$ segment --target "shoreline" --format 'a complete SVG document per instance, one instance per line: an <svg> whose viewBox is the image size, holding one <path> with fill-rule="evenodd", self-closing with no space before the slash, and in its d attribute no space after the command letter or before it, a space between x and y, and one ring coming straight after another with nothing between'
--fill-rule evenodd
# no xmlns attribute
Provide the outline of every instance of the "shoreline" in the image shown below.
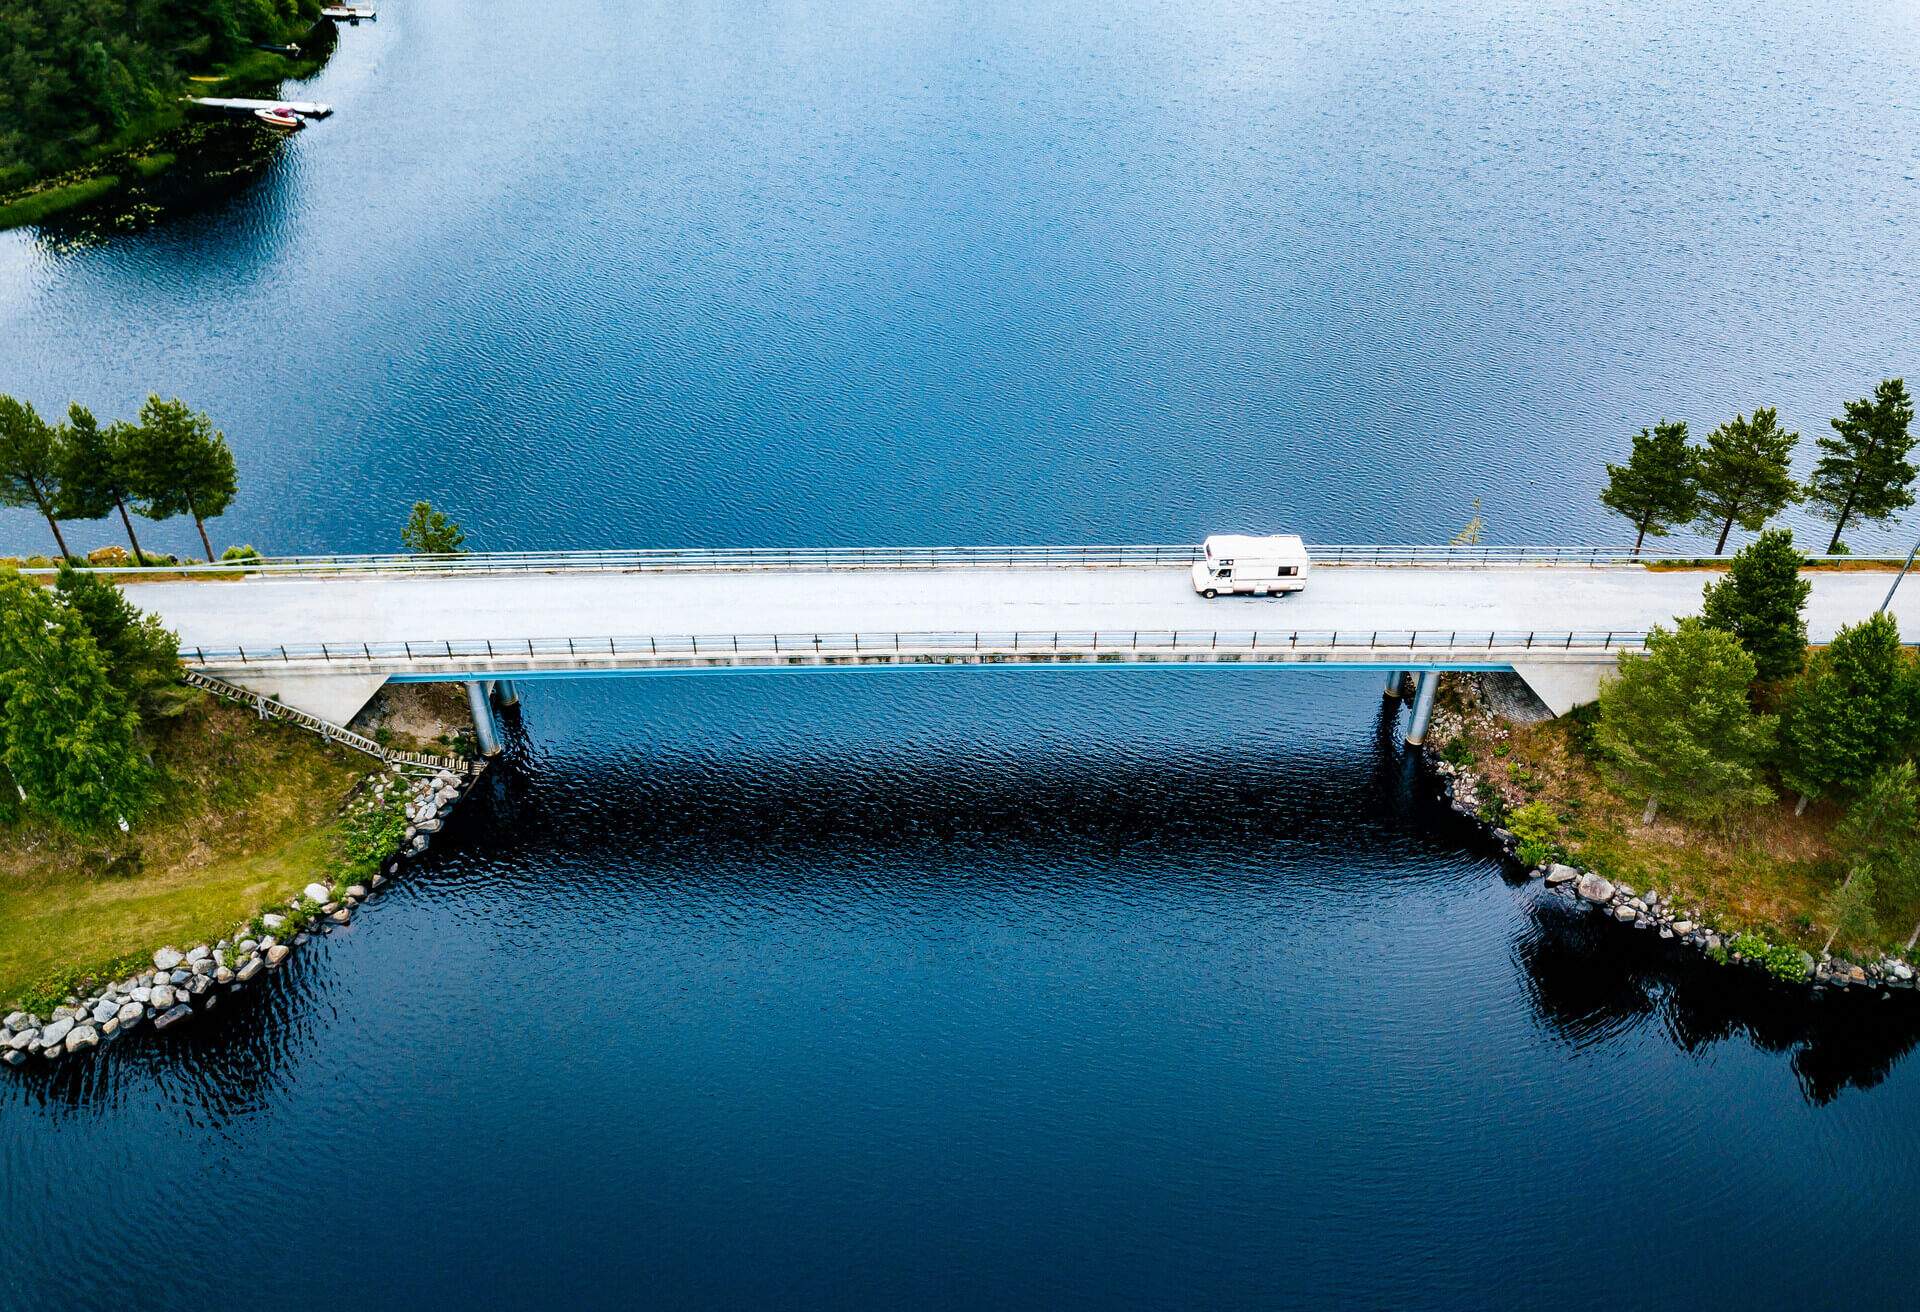
<svg viewBox="0 0 1920 1312"><path fill-rule="evenodd" d="M1466 714L1451 706L1435 710L1429 736L1419 749L1419 761L1452 813L1475 826L1513 871L1526 873L1529 887L1586 910L1602 913L1622 926L1656 934L1659 939L1696 952L1718 964L1745 967L1769 981L1802 986L1818 996L1826 990L1876 992L1885 1001L1896 990L1914 990L1920 983L1915 967L1891 952L1865 962L1769 940L1754 930L1727 926L1716 912L1688 896L1682 905L1653 885L1643 891L1574 861L1557 859L1531 866L1517 855L1522 841L1514 832L1487 817L1484 804L1496 791L1476 770L1447 758L1445 743L1462 740L1470 731ZM1491 708L1484 683L1476 676L1465 676L1482 711L1490 718L1510 722L1509 717Z"/></svg>

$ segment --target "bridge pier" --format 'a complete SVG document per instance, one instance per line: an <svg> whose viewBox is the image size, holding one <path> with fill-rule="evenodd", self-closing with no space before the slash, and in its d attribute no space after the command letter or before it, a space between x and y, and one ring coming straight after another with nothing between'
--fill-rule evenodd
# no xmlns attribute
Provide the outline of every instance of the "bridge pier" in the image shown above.
<svg viewBox="0 0 1920 1312"><path fill-rule="evenodd" d="M491 757L498 755L501 749L499 734L485 681L472 680L464 682L475 732L477 748L482 756Z"/></svg>
<svg viewBox="0 0 1920 1312"><path fill-rule="evenodd" d="M1389 699L1398 699L1402 696L1405 671L1398 669L1389 670L1383 696Z"/></svg>
<svg viewBox="0 0 1920 1312"><path fill-rule="evenodd" d="M518 705L519 700L514 683L510 680L499 680L494 682L492 686L493 700L497 706L504 709L513 707Z"/></svg>
<svg viewBox="0 0 1920 1312"><path fill-rule="evenodd" d="M1437 692L1438 674L1432 670L1419 673L1414 699L1412 715L1407 731L1405 740L1407 747L1417 747L1423 744L1427 733Z"/></svg>

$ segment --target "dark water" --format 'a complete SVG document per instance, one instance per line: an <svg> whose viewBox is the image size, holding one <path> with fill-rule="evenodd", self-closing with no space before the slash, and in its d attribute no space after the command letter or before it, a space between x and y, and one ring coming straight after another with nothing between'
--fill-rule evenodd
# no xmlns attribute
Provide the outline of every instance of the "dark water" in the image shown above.
<svg viewBox="0 0 1920 1312"><path fill-rule="evenodd" d="M269 1296L290 1306L903 1304L1404 1306L1903 1303L1911 1298L1920 1099L1911 1009L1761 991L1515 886L1419 793L1380 727L1373 679L1343 674L981 671L532 685L513 762L418 871L289 973L192 1027L0 1087L0 1306L115 1308ZM1496 540L1600 540L1599 464L1631 426L1774 401L1803 432L1914 356L1920 21L1910 7L1471 5L501 5L414 0L351 32L310 94L340 106L234 198L99 246L28 233L0 237L0 389L120 413L157 388L211 408L241 453L244 495L217 533L282 549L387 547L409 501L432 495L489 546L1151 540L1266 523L1351 542L1448 535L1480 496ZM43 529L8 511L0 549L37 548Z"/></svg>

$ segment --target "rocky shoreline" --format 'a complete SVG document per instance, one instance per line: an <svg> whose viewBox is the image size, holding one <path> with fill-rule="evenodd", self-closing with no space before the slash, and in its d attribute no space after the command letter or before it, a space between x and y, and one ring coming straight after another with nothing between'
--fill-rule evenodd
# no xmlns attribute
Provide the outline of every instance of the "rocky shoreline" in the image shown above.
<svg viewBox="0 0 1920 1312"><path fill-rule="evenodd" d="M1556 862L1527 869L1529 879L1538 883L1544 894L1610 917L1621 924L1650 933L1719 962L1761 969L1772 979L1805 985L1818 992L1827 989L1858 990L1891 998L1891 991L1916 988L1915 968L1892 956L1864 964L1770 944L1748 934L1726 931L1710 922L1709 914L1698 907L1679 907L1653 887L1643 892L1589 870ZM1436 711L1427 742L1420 751L1423 764L1439 781L1441 794L1455 814L1477 826L1517 869L1525 866L1515 854L1520 842L1513 833L1486 820L1481 813L1487 786L1473 771L1444 759L1433 743L1443 743L1467 727L1453 713Z"/></svg>
<svg viewBox="0 0 1920 1312"><path fill-rule="evenodd" d="M312 882L280 908L263 911L220 940L183 950L165 945L152 953L153 969L125 978L86 996L71 996L47 1018L17 1010L0 1019L0 1061L19 1069L36 1056L51 1061L88 1052L149 1022L162 1031L215 1007L223 994L236 992L284 966L293 952L319 935L345 925L403 869L404 860L423 854L478 776L447 771L409 780L396 764L391 775L370 775L371 795L359 804L366 807L399 806L408 820L399 850L384 858L367 882L333 886Z"/></svg>

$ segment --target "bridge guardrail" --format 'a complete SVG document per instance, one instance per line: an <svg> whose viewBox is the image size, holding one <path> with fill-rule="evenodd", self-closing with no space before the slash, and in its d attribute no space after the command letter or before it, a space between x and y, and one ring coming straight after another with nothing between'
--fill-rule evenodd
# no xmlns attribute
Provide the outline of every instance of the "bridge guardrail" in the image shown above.
<svg viewBox="0 0 1920 1312"><path fill-rule="evenodd" d="M442 640L278 645L269 647L182 647L181 660L190 665L381 662L425 663L513 659L643 658L654 660L760 657L1001 656L1168 654L1219 652L1261 654L1285 651L1394 650L1472 652L1635 650L1645 645L1644 632L1608 631L1227 630L1029 631L990 632L908 632L614 636L496 640Z"/></svg>
<svg viewBox="0 0 1920 1312"><path fill-rule="evenodd" d="M350 575L521 572L645 572L1068 568L1185 566L1200 558L1200 547L1189 544L1138 545L824 548L783 548L465 553L454 555L303 555L187 566L93 566L91 571L120 577L213 575L338 574ZM1600 566L1727 562L1732 556L1644 551L1636 555L1627 547L1352 545L1309 545L1309 557L1319 565L1429 565L1461 568L1530 565ZM1809 563L1897 563L1903 557L1808 557ZM23 574L52 574L52 569L32 569Z"/></svg>

